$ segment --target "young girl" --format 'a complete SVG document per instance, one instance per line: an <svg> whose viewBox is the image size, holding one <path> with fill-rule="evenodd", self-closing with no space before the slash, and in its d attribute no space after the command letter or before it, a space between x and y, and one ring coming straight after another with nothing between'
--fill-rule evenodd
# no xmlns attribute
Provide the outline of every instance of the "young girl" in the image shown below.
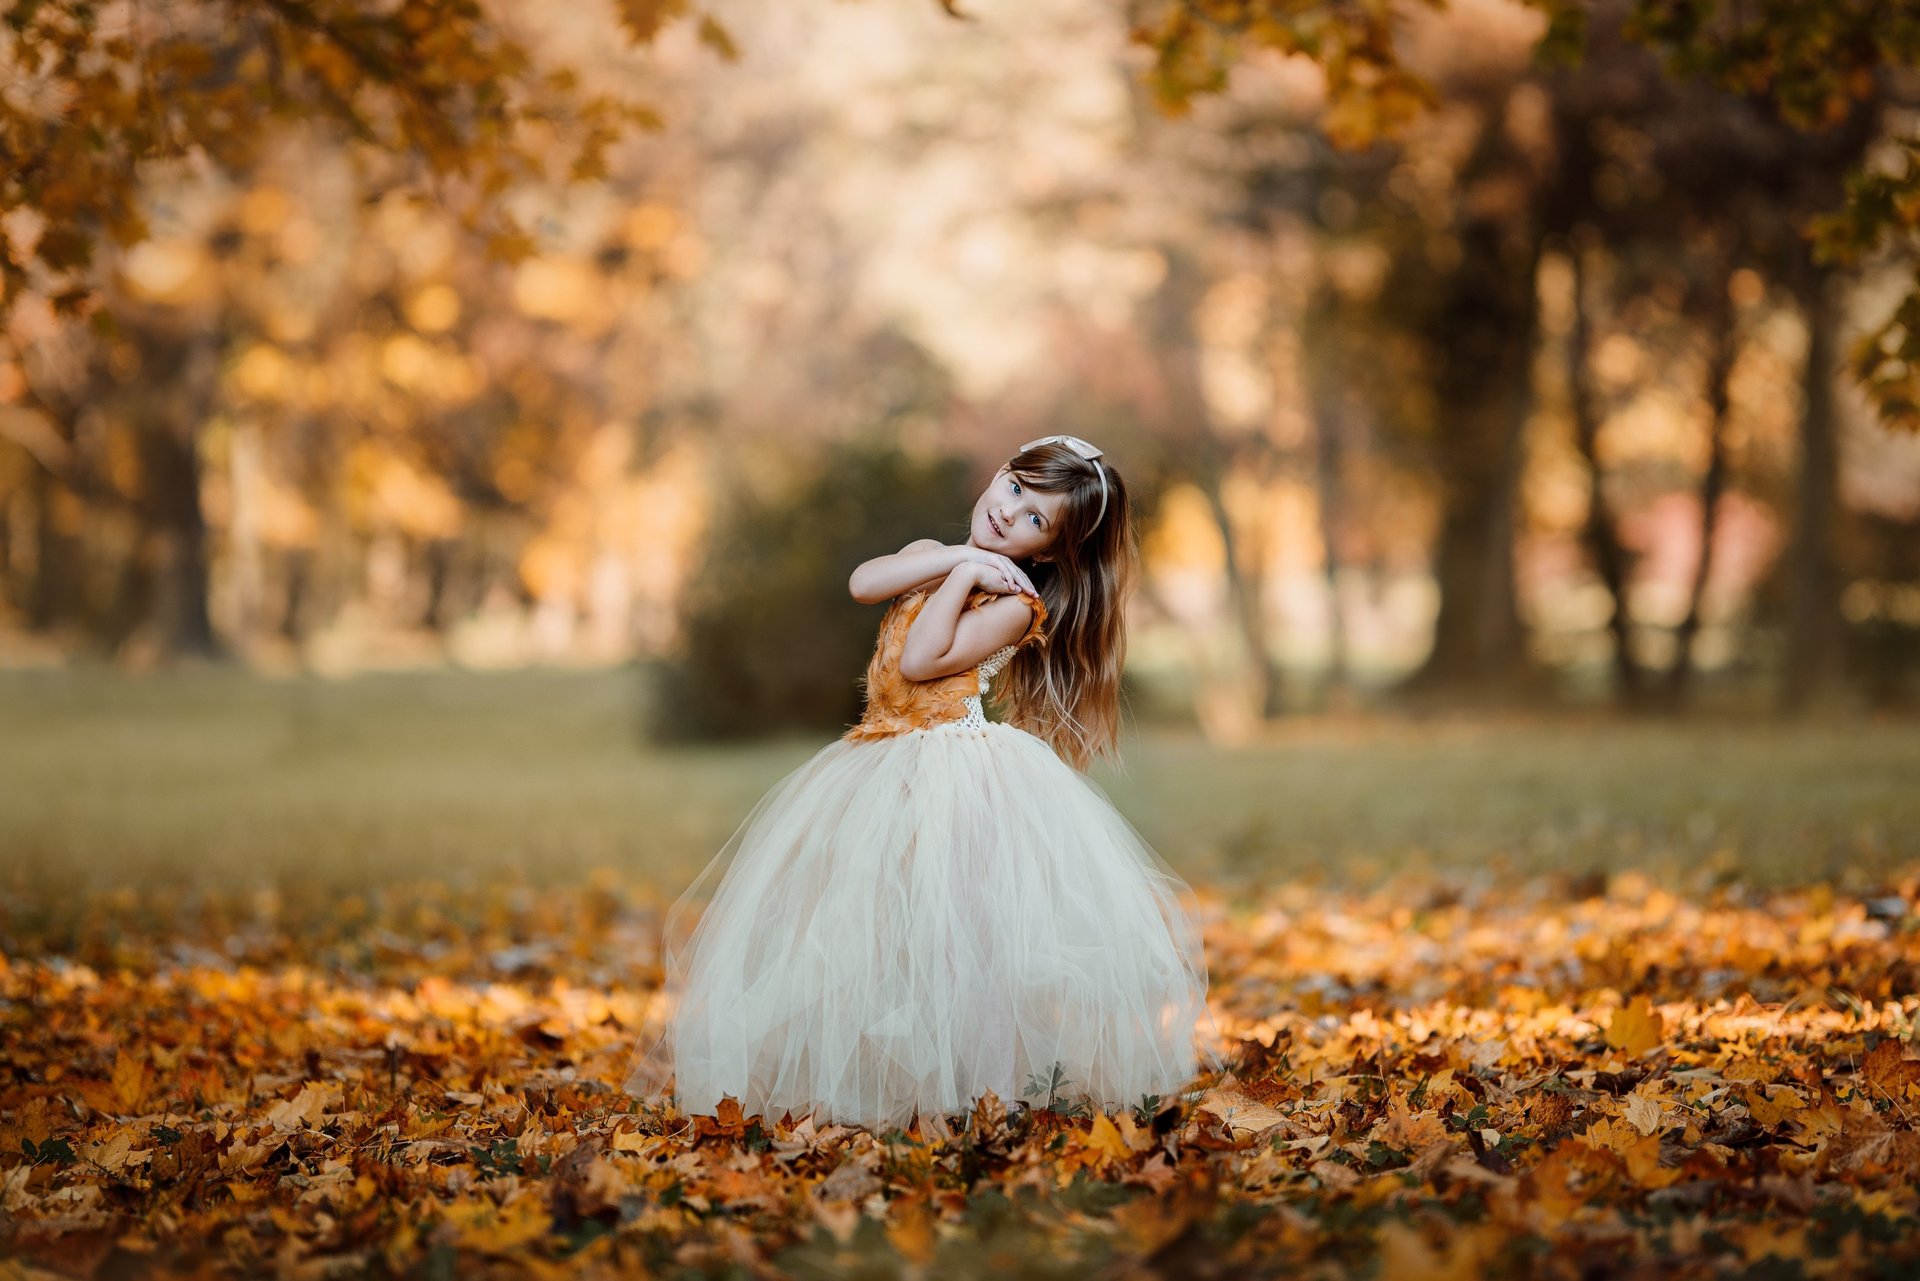
<svg viewBox="0 0 1920 1281"><path fill-rule="evenodd" d="M635 1055L623 1087L645 1097L673 1078L682 1110L708 1114L728 1095L752 1113L888 1128L967 1111L989 1090L1004 1101L1080 1098L1104 1110L1174 1093L1196 1073L1195 1022L1205 1017L1206 969L1197 931L1176 898L1184 886L1079 768L1114 747L1124 630L1121 606L1137 561L1126 486L1098 449L1073 436L1050 436L1021 447L975 503L967 542L951 547L926 538L855 568L849 590L864 603L891 599L865 679L866 709L859 723L772 787L666 918L666 1029ZM986 720L981 702L996 674L1004 722Z"/></svg>

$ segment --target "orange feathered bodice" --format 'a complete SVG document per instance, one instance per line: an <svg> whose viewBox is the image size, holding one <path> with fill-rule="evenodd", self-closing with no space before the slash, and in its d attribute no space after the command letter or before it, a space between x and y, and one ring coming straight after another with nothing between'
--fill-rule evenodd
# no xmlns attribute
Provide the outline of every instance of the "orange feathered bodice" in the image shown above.
<svg viewBox="0 0 1920 1281"><path fill-rule="evenodd" d="M1025 634L975 667L930 680L914 681L899 675L899 661L909 630L933 592L928 588L920 588L896 597L881 620L875 650L863 679L866 703L862 719L842 736L850 740L882 738L962 720L978 714L978 698L985 690L985 676L997 672L1014 651L1040 638L1047 608L1038 596L1020 593L1033 609L1033 619ZM968 597L965 608L976 610L998 594L976 588Z"/></svg>

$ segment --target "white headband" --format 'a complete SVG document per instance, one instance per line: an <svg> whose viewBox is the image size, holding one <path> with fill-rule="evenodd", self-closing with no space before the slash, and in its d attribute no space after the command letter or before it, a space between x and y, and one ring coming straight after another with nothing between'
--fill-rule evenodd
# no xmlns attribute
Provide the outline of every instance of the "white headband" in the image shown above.
<svg viewBox="0 0 1920 1281"><path fill-rule="evenodd" d="M1104 465L1096 461L1103 454L1102 450L1081 438L1071 435L1057 434L1039 438L1020 446L1020 452L1025 452L1043 445L1052 444L1065 445L1081 457L1091 462L1100 482L1100 505L1094 521L1082 536L1082 540L1096 529L1104 513L1108 498L1108 483Z"/></svg>

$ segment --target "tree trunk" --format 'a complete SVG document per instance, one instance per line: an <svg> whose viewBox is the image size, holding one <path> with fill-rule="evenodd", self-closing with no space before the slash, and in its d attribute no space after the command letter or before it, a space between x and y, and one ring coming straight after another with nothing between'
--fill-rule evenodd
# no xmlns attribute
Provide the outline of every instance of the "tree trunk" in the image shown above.
<svg viewBox="0 0 1920 1281"><path fill-rule="evenodd" d="M298 644L305 639L307 601L316 553L306 549L291 549L285 553L284 570L284 591L277 630L280 638L291 643Z"/></svg>
<svg viewBox="0 0 1920 1281"><path fill-rule="evenodd" d="M426 581L426 597L421 613L420 626L437 635L444 635L451 625L453 610L453 579L455 574L457 545L454 540L435 538L424 542L422 549Z"/></svg>
<svg viewBox="0 0 1920 1281"><path fill-rule="evenodd" d="M1270 654L1263 575L1250 571L1224 502L1222 486L1231 459L1215 427L1201 386L1198 343L1193 317L1205 287L1202 275L1188 254L1177 246L1161 246L1169 267L1155 298L1152 326L1155 349L1159 352L1170 435L1186 444L1182 462L1188 477L1205 495L1222 540L1225 574L1236 622L1247 651L1254 709L1262 719L1276 719L1284 709L1282 674Z"/></svg>
<svg viewBox="0 0 1920 1281"><path fill-rule="evenodd" d="M1277 720L1284 712L1283 683L1278 664L1272 660L1266 619L1263 560L1249 565L1241 552L1222 493L1222 476L1218 468L1201 484L1222 539L1224 569L1254 684L1251 701L1261 720Z"/></svg>
<svg viewBox="0 0 1920 1281"><path fill-rule="evenodd" d="M1723 274L1718 280L1710 314L1712 352L1709 362L1707 392L1710 412L1708 462L1700 483L1700 549L1689 594L1688 608L1675 632L1675 654L1666 676L1664 699L1670 710L1686 706L1693 667L1693 651L1702 616L1704 597L1712 566L1718 507L1725 489L1729 465L1726 444L1726 429L1730 403L1730 380L1738 349L1736 328L1728 291L1729 279Z"/></svg>
<svg viewBox="0 0 1920 1281"><path fill-rule="evenodd" d="M1837 412L1833 385L1837 319L1830 272L1809 266L1797 289L1808 329L1808 348L1803 374L1803 402L1800 426L1801 457L1796 491L1797 519L1787 559L1789 615L1786 628L1785 669L1780 690L1780 707L1787 712L1802 712L1838 692L1843 684L1845 627L1840 605L1843 584L1834 544L1839 514L1839 465Z"/></svg>
<svg viewBox="0 0 1920 1281"><path fill-rule="evenodd" d="M146 499L155 520L149 535L154 544L156 574L153 619L163 653L215 658L219 653L207 607L209 579L206 557L206 528L200 500L200 470L195 429L182 423L147 423L140 430L140 448Z"/></svg>
<svg viewBox="0 0 1920 1281"><path fill-rule="evenodd" d="M1590 475L1590 497L1583 533L1593 564L1612 601L1607 624L1613 643L1616 702L1628 706L1639 705L1643 696L1642 672L1631 648L1632 627L1630 599L1631 558L1618 537L1617 520L1606 494L1604 469L1597 447L1600 416L1591 377L1591 326L1587 295L1587 247L1576 237L1570 240L1568 251L1572 272L1572 322L1566 346L1566 373L1575 438Z"/></svg>
<svg viewBox="0 0 1920 1281"><path fill-rule="evenodd" d="M72 616L72 597L78 581L71 540L61 531L56 503L70 500L56 478L40 466L31 470L34 508L34 574L27 599L27 627L34 632L46 633Z"/></svg>
<svg viewBox="0 0 1920 1281"><path fill-rule="evenodd" d="M1449 292L1434 339L1438 370L1434 388L1444 419L1434 441L1444 512L1432 569L1441 596L1430 655L1402 687L1410 695L1457 691L1496 695L1516 692L1532 675L1517 605L1514 561L1516 490L1524 425L1531 402L1531 366L1536 328L1535 277L1540 241L1531 235L1524 255L1512 250L1505 218L1485 217L1468 224L1461 233L1463 259L1446 284Z"/></svg>
<svg viewBox="0 0 1920 1281"><path fill-rule="evenodd" d="M1352 691L1345 622L1339 587L1340 572L1342 568L1339 537L1344 511L1342 479L1343 465L1343 436L1347 403L1343 391L1335 388L1329 395L1317 397L1313 415L1316 443L1316 486L1328 615L1328 664L1322 696L1327 705L1341 706L1350 701Z"/></svg>

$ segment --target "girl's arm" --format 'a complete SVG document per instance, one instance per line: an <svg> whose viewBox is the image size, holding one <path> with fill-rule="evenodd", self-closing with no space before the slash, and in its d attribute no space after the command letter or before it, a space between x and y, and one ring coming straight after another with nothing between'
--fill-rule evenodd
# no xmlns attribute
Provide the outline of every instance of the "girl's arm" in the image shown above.
<svg viewBox="0 0 1920 1281"><path fill-rule="evenodd" d="M969 546L947 546L933 539L920 539L909 544L899 552L870 559L855 568L848 581L852 597L864 604L880 603L917 588L943 579L959 564L970 562L992 565L1007 589L1038 593L1025 573L1010 558Z"/></svg>
<svg viewBox="0 0 1920 1281"><path fill-rule="evenodd" d="M1033 619L1033 608L1015 594L1003 594L975 609L966 609L966 601L976 586L999 592L1007 587L996 566L970 561L953 569L910 625L899 659L899 675L913 681L932 680L969 669L1002 647L1016 642L1025 634Z"/></svg>

